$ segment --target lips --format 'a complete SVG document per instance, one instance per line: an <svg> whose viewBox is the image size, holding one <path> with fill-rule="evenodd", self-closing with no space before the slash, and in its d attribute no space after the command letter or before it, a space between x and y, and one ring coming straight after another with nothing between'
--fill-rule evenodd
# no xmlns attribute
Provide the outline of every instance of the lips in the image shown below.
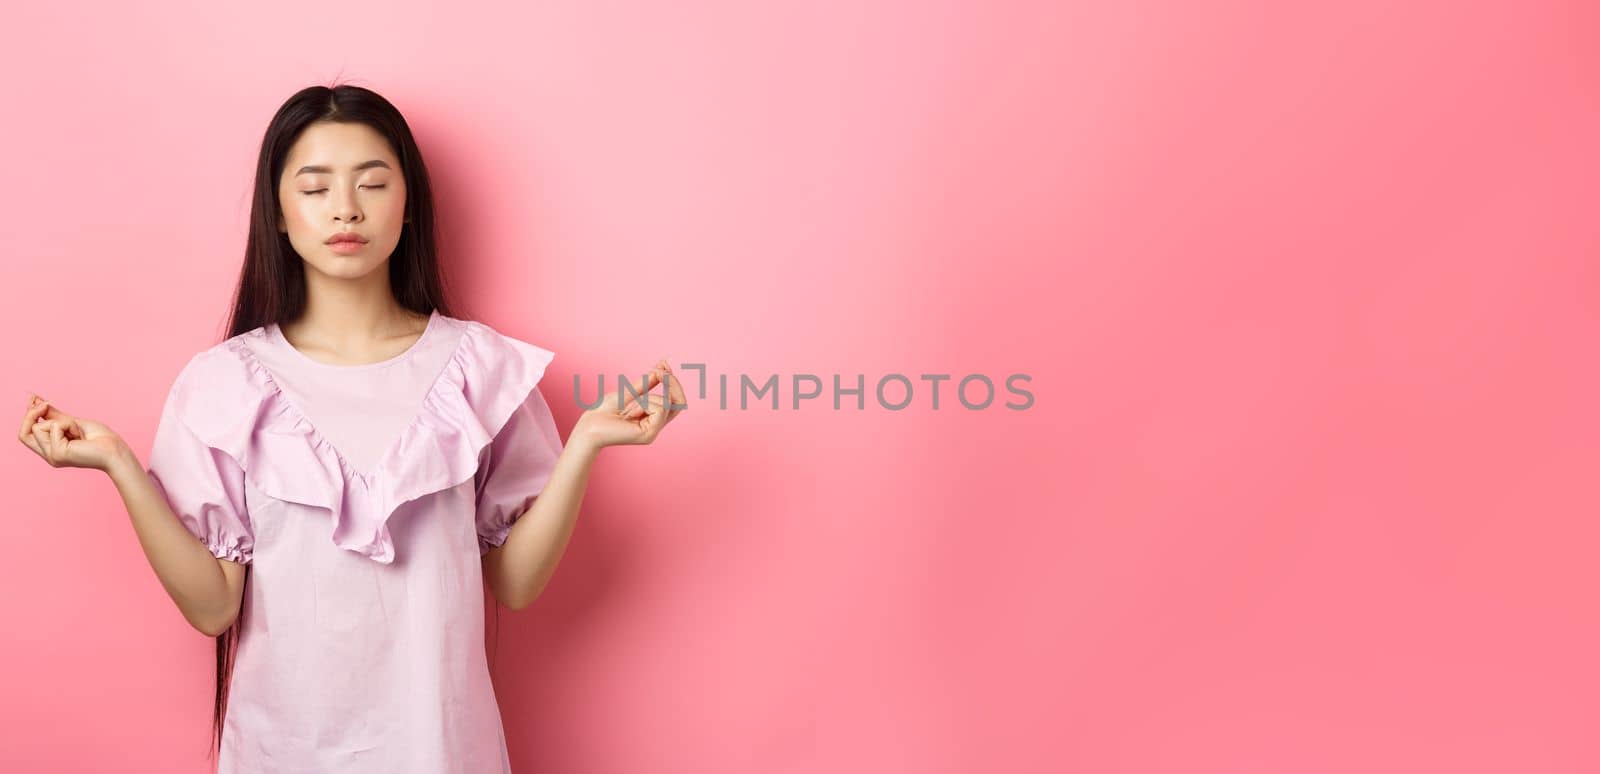
<svg viewBox="0 0 1600 774"><path fill-rule="evenodd" d="M331 245L347 242L362 243L368 242L366 239L356 234L347 232L334 235L325 242Z"/></svg>

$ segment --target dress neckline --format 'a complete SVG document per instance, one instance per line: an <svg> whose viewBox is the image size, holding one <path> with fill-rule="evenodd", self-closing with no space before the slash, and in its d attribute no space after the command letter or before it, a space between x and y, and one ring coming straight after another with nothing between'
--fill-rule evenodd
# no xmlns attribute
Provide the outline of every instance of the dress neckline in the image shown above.
<svg viewBox="0 0 1600 774"><path fill-rule="evenodd" d="M285 349L300 362L318 368L340 371L357 371L371 369L395 364L409 358L421 350L423 345L436 334L439 324L440 313L436 308L430 314L423 332L408 348L392 357L369 363L347 364L328 363L313 358L300 350L287 340L277 322L266 325L266 333L272 341Z"/></svg>
<svg viewBox="0 0 1600 774"><path fill-rule="evenodd" d="M203 443L232 457L245 472L246 479L268 497L329 510L334 544L385 564L395 562L395 545L386 523L404 504L471 480L484 462L483 452L536 388L555 352L503 334L481 322L434 315L435 341L448 340L452 352L424 395L418 413L372 468L357 470L291 400L257 350L269 341L264 325L233 337L191 359L173 387L183 420Z"/></svg>
<svg viewBox="0 0 1600 774"><path fill-rule="evenodd" d="M315 445L325 448L348 479L355 479L369 485L387 468L396 464L390 459L400 455L410 446L410 437L418 431L444 382L444 376L461 356L468 335L464 330L450 356L437 374L431 378L418 410L407 423L398 437L381 453L375 466L369 469L358 469L315 425L309 417L281 387L275 374L241 338L237 352L247 359L279 401L279 412L292 418ZM426 329L413 345L395 357L373 363L348 365L329 364L314 360L289 344L275 323L265 327L262 333L275 344L284 347L301 361L333 371L361 371L399 362L419 352L428 339L442 335L438 332L446 326L445 318L436 310L431 313Z"/></svg>

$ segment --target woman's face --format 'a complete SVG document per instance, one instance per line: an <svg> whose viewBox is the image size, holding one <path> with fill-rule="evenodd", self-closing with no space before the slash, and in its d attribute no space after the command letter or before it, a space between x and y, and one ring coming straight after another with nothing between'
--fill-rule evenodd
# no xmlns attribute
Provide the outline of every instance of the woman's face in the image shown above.
<svg viewBox="0 0 1600 774"><path fill-rule="evenodd" d="M320 122L307 127L291 147L277 190L281 213L278 230L286 233L294 249L312 269L334 277L358 278L385 264L399 242L405 216L406 190L401 166L384 137L365 124ZM328 240L340 234L353 234L365 241L342 246Z"/></svg>

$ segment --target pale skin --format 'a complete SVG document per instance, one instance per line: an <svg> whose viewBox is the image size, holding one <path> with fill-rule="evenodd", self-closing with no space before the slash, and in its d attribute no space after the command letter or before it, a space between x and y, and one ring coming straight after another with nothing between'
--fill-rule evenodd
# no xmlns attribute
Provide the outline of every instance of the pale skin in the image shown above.
<svg viewBox="0 0 1600 774"><path fill-rule="evenodd" d="M303 316L280 327L286 338L307 356L332 364L353 365L384 360L404 352L419 338L428 319L400 307L391 293L387 263L406 223L404 178L398 160L382 136L363 124L321 124L309 126L291 149L279 183L280 227L305 263L307 306ZM218 636L235 622L242 602L245 565L218 558L180 523L137 456L116 432L98 421L69 413L31 393L17 438L54 468L89 468L107 472L125 504L140 545L162 585L191 626L209 636ZM484 576L496 600L515 611L527 607L542 593L564 554L574 528L594 460L608 446L652 444L666 426L687 407L685 392L664 358L650 368L639 396L620 388L577 418L546 486L514 524L504 543L482 556ZM355 232L367 242L348 254L334 251L325 240L339 232Z"/></svg>

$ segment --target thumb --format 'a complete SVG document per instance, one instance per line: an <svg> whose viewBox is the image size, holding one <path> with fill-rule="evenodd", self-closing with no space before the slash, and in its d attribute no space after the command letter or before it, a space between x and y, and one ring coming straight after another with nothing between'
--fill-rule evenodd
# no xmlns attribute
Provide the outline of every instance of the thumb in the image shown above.
<svg viewBox="0 0 1600 774"><path fill-rule="evenodd" d="M615 411L621 411L637 403L638 399L634 395L645 396L659 383L658 372L653 372L641 383L635 383L619 378L617 388L605 396L603 406Z"/></svg>
<svg viewBox="0 0 1600 774"><path fill-rule="evenodd" d="M69 414L63 411L56 405L52 403L46 402L44 410L40 413L40 419L60 421L69 421L74 418Z"/></svg>

